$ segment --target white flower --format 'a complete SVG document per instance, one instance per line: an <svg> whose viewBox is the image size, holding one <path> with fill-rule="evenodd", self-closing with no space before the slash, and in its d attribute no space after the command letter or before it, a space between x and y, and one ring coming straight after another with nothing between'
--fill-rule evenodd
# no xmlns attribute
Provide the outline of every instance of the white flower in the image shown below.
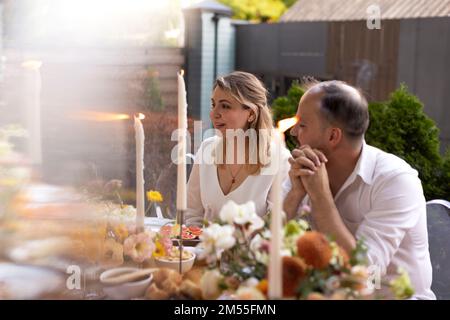
<svg viewBox="0 0 450 320"><path fill-rule="evenodd" d="M220 283L223 279L223 277L217 269L213 269L215 270L210 270L205 272L201 278L200 282L200 286L202 293L204 299L216 299L221 295L222 291L219 285Z"/></svg>
<svg viewBox="0 0 450 320"><path fill-rule="evenodd" d="M199 246L204 249L202 256L212 257L213 254L215 259L219 259L223 251L229 249L235 245L236 241L234 235L235 227L227 225L223 226L217 224L213 224L208 227L204 229L202 234L200 237L201 242Z"/></svg>
<svg viewBox="0 0 450 320"><path fill-rule="evenodd" d="M134 206L126 205L128 206L124 206L121 210L121 214L124 216L132 218L136 217L136 208L132 207Z"/></svg>
<svg viewBox="0 0 450 320"><path fill-rule="evenodd" d="M232 201L228 201L222 208L219 214L221 220L226 223L231 225L234 224L242 225L246 227L246 234L248 235L264 227L264 223L263 219L256 214L256 210L254 202L250 201L242 205L238 205Z"/></svg>
<svg viewBox="0 0 450 320"><path fill-rule="evenodd" d="M251 240L250 245L250 249L252 252L256 252L259 251L264 240L261 236L262 235L258 234Z"/></svg>
<svg viewBox="0 0 450 320"><path fill-rule="evenodd" d="M108 219L112 224L121 223L129 224L134 222L136 218L136 210L133 206L127 205L123 207L117 206L112 209L108 208L110 207L105 207L106 214Z"/></svg>
<svg viewBox="0 0 450 320"><path fill-rule="evenodd" d="M248 222L251 224L248 226L247 233L249 234L253 233L253 232L263 228L264 227L264 223L263 219L256 214L252 215L249 220Z"/></svg>
<svg viewBox="0 0 450 320"><path fill-rule="evenodd" d="M268 240L263 238L258 234L251 240L250 245L250 249L253 253L255 257L256 261L257 261L266 265L267 265L269 260L268 247ZM266 247L267 248L263 248L265 243Z"/></svg>
<svg viewBox="0 0 450 320"><path fill-rule="evenodd" d="M248 223L251 223L252 220L255 216L258 217L256 214L256 210L254 202L250 201L246 203L239 206L238 207L238 213L236 217L234 218L234 222L240 225L244 225Z"/></svg>
<svg viewBox="0 0 450 320"><path fill-rule="evenodd" d="M236 292L236 296L238 300L266 300L265 296L259 290L254 287L249 287L241 286Z"/></svg>
<svg viewBox="0 0 450 320"><path fill-rule="evenodd" d="M228 224L232 225L234 222L234 220L238 213L239 209L238 205L234 202L232 201L228 201L221 209L219 215L220 219Z"/></svg>
<svg viewBox="0 0 450 320"><path fill-rule="evenodd" d="M258 279L254 277L251 277L247 279L242 285L246 287L250 287L254 288L255 287L259 284L259 280Z"/></svg>
<svg viewBox="0 0 450 320"><path fill-rule="evenodd" d="M237 205L234 201L228 201L222 208L219 214L221 220L229 224L235 223L241 225L245 225L243 224L249 223L252 218L256 213L255 204L251 201L241 205Z"/></svg>
<svg viewBox="0 0 450 320"><path fill-rule="evenodd" d="M270 239L271 237L271 233L270 229L267 229L265 230L261 233L263 238L266 239Z"/></svg>

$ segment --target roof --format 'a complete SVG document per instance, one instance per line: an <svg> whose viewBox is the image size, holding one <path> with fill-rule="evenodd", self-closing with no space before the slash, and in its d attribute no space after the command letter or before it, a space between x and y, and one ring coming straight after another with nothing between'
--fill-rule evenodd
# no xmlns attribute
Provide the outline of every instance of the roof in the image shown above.
<svg viewBox="0 0 450 320"><path fill-rule="evenodd" d="M205 12L212 12L224 15L229 15L230 17L233 13L233 12L231 8L216 1L210 0L206 0L192 5L184 9L185 10L199 10Z"/></svg>
<svg viewBox="0 0 450 320"><path fill-rule="evenodd" d="M431 17L450 17L450 0L299 0L281 17L280 22L313 21L333 21L366 20L368 17L367 8L374 4L378 4L381 10L381 19L388 19L418 18Z"/></svg>

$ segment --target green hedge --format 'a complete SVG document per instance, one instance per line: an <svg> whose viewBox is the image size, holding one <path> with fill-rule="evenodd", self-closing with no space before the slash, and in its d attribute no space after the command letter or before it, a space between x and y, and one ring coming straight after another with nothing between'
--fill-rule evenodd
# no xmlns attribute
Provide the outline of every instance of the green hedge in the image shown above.
<svg viewBox="0 0 450 320"><path fill-rule="evenodd" d="M305 91L298 82L294 82L288 91L287 96L278 97L273 101L272 106L272 112L275 125L279 121L286 118L293 117L296 113L298 104L301 98ZM291 150L293 150L297 144L296 139L287 133L286 136L286 141L287 147Z"/></svg>
<svg viewBox="0 0 450 320"><path fill-rule="evenodd" d="M401 85L399 89L393 92L389 100L384 102L374 102L369 104L370 125L365 137L367 143L394 154L402 158L418 171L423 187L425 195L428 200L437 198L450 200L450 148L442 157L439 152L439 131L434 122L423 112L423 105L418 98L410 93L405 85ZM287 96L276 98L272 105L272 109L275 121L295 115L298 103L305 90L296 81L289 90ZM295 146L295 138L288 136L287 146L292 150Z"/></svg>

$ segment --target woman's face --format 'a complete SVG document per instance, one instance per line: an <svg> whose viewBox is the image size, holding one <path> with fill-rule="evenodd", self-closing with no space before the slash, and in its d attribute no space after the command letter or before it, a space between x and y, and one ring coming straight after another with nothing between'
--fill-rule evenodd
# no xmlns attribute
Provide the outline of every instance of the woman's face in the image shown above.
<svg viewBox="0 0 450 320"><path fill-rule="evenodd" d="M211 100L211 105L210 118L213 124L214 128L220 130L224 137L227 129L241 129L245 130L249 128L249 124L253 119L254 115L251 109L244 108L232 95L218 87L215 87Z"/></svg>

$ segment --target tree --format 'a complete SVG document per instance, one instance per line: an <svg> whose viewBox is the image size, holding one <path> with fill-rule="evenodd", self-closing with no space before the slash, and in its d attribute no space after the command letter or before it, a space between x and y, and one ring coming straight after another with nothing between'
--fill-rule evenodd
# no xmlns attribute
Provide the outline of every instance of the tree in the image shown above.
<svg viewBox="0 0 450 320"><path fill-rule="evenodd" d="M231 7L234 12L233 18L238 19L247 20L257 22L273 22L278 20L281 15L285 12L287 8L293 4L297 0L218 0L222 3Z"/></svg>

